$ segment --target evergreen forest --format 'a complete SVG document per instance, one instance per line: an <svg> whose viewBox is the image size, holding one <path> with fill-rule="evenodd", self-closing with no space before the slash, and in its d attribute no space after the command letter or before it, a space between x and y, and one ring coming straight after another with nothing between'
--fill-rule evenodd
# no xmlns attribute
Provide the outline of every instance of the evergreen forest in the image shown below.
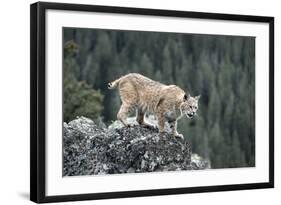
<svg viewBox="0 0 281 205"><path fill-rule="evenodd" d="M109 30L77 28L63 28L63 58L64 114L64 121L68 122L79 116L84 116L96 120L101 120L108 125L116 120L116 116L121 102L117 91L107 90L107 83L118 78L123 75L134 72L138 73L165 84L174 84L189 92L192 96L201 95L199 102L199 108L197 116L193 119L182 118L178 123L178 131L184 135L191 143L193 152L211 161L211 168L230 168L255 166L255 38L246 36L233 36L173 33L159 32Z"/></svg>

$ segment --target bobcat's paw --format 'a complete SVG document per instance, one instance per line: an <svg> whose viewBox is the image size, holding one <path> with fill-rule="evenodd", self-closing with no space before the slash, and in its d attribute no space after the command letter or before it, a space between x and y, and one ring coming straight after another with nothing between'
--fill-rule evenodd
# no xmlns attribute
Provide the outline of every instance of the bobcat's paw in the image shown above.
<svg viewBox="0 0 281 205"><path fill-rule="evenodd" d="M156 129L156 126L148 123L144 123L140 125L144 128L151 129Z"/></svg>
<svg viewBox="0 0 281 205"><path fill-rule="evenodd" d="M178 134L178 133L174 135L175 137L183 140L184 138L185 137L181 134Z"/></svg>
<svg viewBox="0 0 281 205"><path fill-rule="evenodd" d="M126 124L126 126L124 127L130 128L134 126L130 124Z"/></svg>
<svg viewBox="0 0 281 205"><path fill-rule="evenodd" d="M165 135L165 132L163 131L161 132L159 132L159 136L162 137L166 136Z"/></svg>

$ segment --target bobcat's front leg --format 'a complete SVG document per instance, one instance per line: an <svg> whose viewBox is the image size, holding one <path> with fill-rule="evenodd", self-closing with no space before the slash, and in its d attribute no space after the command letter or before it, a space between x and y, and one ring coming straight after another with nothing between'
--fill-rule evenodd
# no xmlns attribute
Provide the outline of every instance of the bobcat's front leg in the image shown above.
<svg viewBox="0 0 281 205"><path fill-rule="evenodd" d="M183 135L178 133L177 130L177 121L175 120L176 121L169 122L170 127L174 136L177 137L184 139L182 138L184 138Z"/></svg>

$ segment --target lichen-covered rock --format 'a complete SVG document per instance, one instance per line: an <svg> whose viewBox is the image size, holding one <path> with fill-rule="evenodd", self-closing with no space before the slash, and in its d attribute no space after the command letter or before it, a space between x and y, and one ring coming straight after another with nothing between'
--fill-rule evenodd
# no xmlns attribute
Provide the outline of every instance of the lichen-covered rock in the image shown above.
<svg viewBox="0 0 281 205"><path fill-rule="evenodd" d="M98 126L90 119L84 117L80 117L68 123L64 123L63 150L64 163L63 174L65 176L103 174L130 173L161 171L190 170L204 169L209 168L209 163L197 155L192 155L190 144L185 140L179 139L169 134L159 136L157 128L144 128L136 124L132 127L128 128L122 126L116 122L108 128Z"/></svg>

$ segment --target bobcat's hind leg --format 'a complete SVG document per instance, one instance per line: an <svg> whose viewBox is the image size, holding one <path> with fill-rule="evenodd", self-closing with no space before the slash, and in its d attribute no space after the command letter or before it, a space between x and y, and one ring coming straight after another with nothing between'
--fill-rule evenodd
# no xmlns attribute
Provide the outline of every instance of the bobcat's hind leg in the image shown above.
<svg viewBox="0 0 281 205"><path fill-rule="evenodd" d="M117 119L121 121L124 125L126 127L130 127L130 126L127 121L127 119L128 115L132 108L131 106L123 103L121 106L117 115Z"/></svg>
<svg viewBox="0 0 281 205"><path fill-rule="evenodd" d="M155 128L155 126L151 124L144 121L144 117L145 113L140 109L137 109L137 121L142 127L147 128Z"/></svg>
<svg viewBox="0 0 281 205"><path fill-rule="evenodd" d="M146 114L139 109L137 109L137 114L136 118L137 122L141 125L143 125L144 121L144 114Z"/></svg>
<svg viewBox="0 0 281 205"><path fill-rule="evenodd" d="M127 122L127 118L130 112L134 110L135 108L136 103L137 99L138 96L134 86L131 82L125 79L119 82L119 92L122 103L122 104L117 115L117 119L121 121L126 127L130 127L130 126Z"/></svg>

